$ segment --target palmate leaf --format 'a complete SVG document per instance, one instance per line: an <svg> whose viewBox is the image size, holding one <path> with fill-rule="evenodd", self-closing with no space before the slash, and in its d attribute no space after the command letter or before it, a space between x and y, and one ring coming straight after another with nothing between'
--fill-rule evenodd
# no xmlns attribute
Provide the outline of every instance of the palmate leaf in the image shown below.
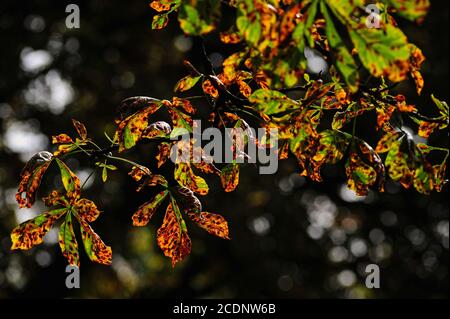
<svg viewBox="0 0 450 319"><path fill-rule="evenodd" d="M367 195L370 188L377 185L380 192L384 192L385 174L385 168L379 155L375 152L371 146L364 141L358 138L353 138L353 142L348 159L345 165L346 173L348 180L347 185L350 189L354 190L357 195L362 196Z"/></svg>
<svg viewBox="0 0 450 319"><path fill-rule="evenodd" d="M195 195L193 191L187 187L177 186L174 192L170 192L176 202L179 203L181 210L185 213L190 214L188 213L199 214L202 210L202 205L199 199Z"/></svg>
<svg viewBox="0 0 450 319"><path fill-rule="evenodd" d="M395 142L391 143L390 148L385 160L385 164L388 170L389 175L391 179L402 184L405 188L409 188L412 184L413 180L414 165L414 161L409 157L407 153L403 153L400 148L402 144L403 140L396 140Z"/></svg>
<svg viewBox="0 0 450 319"><path fill-rule="evenodd" d="M170 257L172 261L172 266L181 261L191 253L191 241L188 235L186 225L181 216L181 213L175 201L173 199L172 202L168 205L162 226L157 230L157 241L158 245L162 250L165 256Z"/></svg>
<svg viewBox="0 0 450 319"><path fill-rule="evenodd" d="M66 216L65 220L61 225L59 231L59 245L62 252L68 261L69 265L73 265L78 267L80 266L78 246L73 227L72 214L68 213Z"/></svg>
<svg viewBox="0 0 450 319"><path fill-rule="evenodd" d="M11 238L12 244L11 249L22 249L26 250L31 248L36 245L41 244L46 234L50 229L55 221L57 220L67 212L67 208L62 208L60 209L52 210L39 215L36 217L17 226L11 233Z"/></svg>
<svg viewBox="0 0 450 319"><path fill-rule="evenodd" d="M178 109L174 107L169 106L167 109L172 120L173 129L170 135L170 138L173 138L179 135L182 135L187 133L191 133L193 129L192 126L193 121L191 117L182 112Z"/></svg>
<svg viewBox="0 0 450 319"><path fill-rule="evenodd" d="M51 163L53 159L53 155L48 152L44 151L36 154L30 159L22 170L20 176L21 180L15 198L21 208L26 207L30 207L34 204L35 200L36 192L41 182L43 176Z"/></svg>
<svg viewBox="0 0 450 319"><path fill-rule="evenodd" d="M47 196L42 198L42 200L47 207L62 206L66 207L69 206L69 202L68 202L66 197L61 193L58 191L54 190Z"/></svg>
<svg viewBox="0 0 450 319"><path fill-rule="evenodd" d="M58 149L54 152L54 156L59 156L73 151L77 149L80 145L85 145L88 140L86 127L80 122L78 120L72 119L72 123L76 130L80 138L73 139L66 134L60 134L56 136L52 136L52 144L58 144Z"/></svg>

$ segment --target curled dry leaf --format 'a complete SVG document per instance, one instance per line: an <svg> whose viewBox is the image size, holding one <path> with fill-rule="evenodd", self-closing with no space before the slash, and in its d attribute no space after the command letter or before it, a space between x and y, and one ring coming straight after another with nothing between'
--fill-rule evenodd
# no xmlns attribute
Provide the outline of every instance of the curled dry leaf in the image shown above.
<svg viewBox="0 0 450 319"><path fill-rule="evenodd" d="M20 182L18 190L16 194L16 200L21 208L26 207L30 207L34 204L35 200L36 192L41 182L43 176L51 163L53 156L50 152L43 151L36 154L30 159L22 170L20 176L21 181Z"/></svg>

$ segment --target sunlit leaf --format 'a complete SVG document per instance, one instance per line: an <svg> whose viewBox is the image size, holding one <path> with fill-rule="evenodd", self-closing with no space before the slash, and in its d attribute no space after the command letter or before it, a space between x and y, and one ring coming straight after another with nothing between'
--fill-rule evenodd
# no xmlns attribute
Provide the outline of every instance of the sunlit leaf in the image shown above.
<svg viewBox="0 0 450 319"><path fill-rule="evenodd" d="M156 195L153 199L141 205L138 209L133 215L132 218L134 227L135 226L143 226L147 225L147 224L161 203L165 198L167 196L168 192L169 191L165 190Z"/></svg>
<svg viewBox="0 0 450 319"><path fill-rule="evenodd" d="M67 193L67 197L70 199L75 199L79 197L81 192L80 187L80 181L78 177L71 171L65 163L60 160L61 159L56 158L56 161L60 169L61 177L65 189L66 189Z"/></svg>
<svg viewBox="0 0 450 319"><path fill-rule="evenodd" d="M88 222L92 222L96 220L100 214L100 212L97 207L95 203L90 200L86 199L83 198L78 200L74 203L73 208L78 214L81 218L85 219Z"/></svg>
<svg viewBox="0 0 450 319"><path fill-rule="evenodd" d="M343 76L346 82L349 86L352 92L356 92L358 88L359 84L359 76L358 69L356 63L353 58L336 29L332 19L324 2L320 2L320 7L326 21L326 29L325 29L328 41L330 45L334 50L335 57L336 61L336 66L339 71Z"/></svg>
<svg viewBox="0 0 450 319"><path fill-rule="evenodd" d="M163 251L165 256L170 257L172 261L172 266L181 261L191 253L191 241L188 235L185 223L181 216L178 206L172 201L167 207L166 213L162 225L157 232L157 239L158 245Z"/></svg>
<svg viewBox="0 0 450 319"><path fill-rule="evenodd" d="M175 164L174 177L181 186L187 187L196 193L201 195L205 195L209 192L209 188L206 182L202 177L195 175L189 163L180 162Z"/></svg>
<svg viewBox="0 0 450 319"><path fill-rule="evenodd" d="M110 265L112 261L112 251L110 247L104 244L100 237L95 233L91 227L83 218L78 218L81 228L81 233L84 246L87 254L89 258L93 261L101 264Z"/></svg>
<svg viewBox="0 0 450 319"><path fill-rule="evenodd" d="M61 208L44 213L32 219L21 224L14 229L11 233L11 238L12 244L11 249L22 249L27 250L34 246L39 244L43 242L44 237L49 230L52 226L54 222L67 212L67 208Z"/></svg>
<svg viewBox="0 0 450 319"><path fill-rule="evenodd" d="M368 194L369 187L375 185L377 175L375 169L363 162L359 155L354 151L352 151L347 162L345 166L348 180L347 184L349 188L353 190L357 195L362 196Z"/></svg>
<svg viewBox="0 0 450 319"><path fill-rule="evenodd" d="M158 145L158 151L156 155L157 165L158 168L162 166L166 161L169 158L172 145L172 144L167 142L163 142Z"/></svg>
<svg viewBox="0 0 450 319"><path fill-rule="evenodd" d="M430 4L430 0L389 0L388 3L396 9L396 14L397 14L407 19L412 21L421 22L428 11Z"/></svg>
<svg viewBox="0 0 450 319"><path fill-rule="evenodd" d="M60 248L63 254L68 261L69 265L73 265L78 267L80 266L78 246L77 239L76 239L73 227L72 216L70 212L66 216L65 221L61 225L59 231L58 239Z"/></svg>
<svg viewBox="0 0 450 319"><path fill-rule="evenodd" d="M203 77L201 76L194 76L196 77L191 76L187 76L178 81L174 89L175 92L183 92L188 90L195 86L198 81Z"/></svg>
<svg viewBox="0 0 450 319"><path fill-rule="evenodd" d="M219 92L209 79L207 79L203 81L202 86L203 91L214 98L218 98L219 94Z"/></svg>
<svg viewBox="0 0 450 319"><path fill-rule="evenodd" d="M231 164L227 164L223 169L222 167L221 175L221 179L222 187L224 188L225 192L233 192L239 183L239 165L234 163L229 163Z"/></svg>
<svg viewBox="0 0 450 319"><path fill-rule="evenodd" d="M216 19L220 12L220 1L216 0L211 0L207 1L203 0L185 0L179 10L178 20L179 20L181 29L188 35L203 35L215 30Z"/></svg>
<svg viewBox="0 0 450 319"><path fill-rule="evenodd" d="M299 103L289 98L284 94L278 91L262 89L260 89L250 94L249 101L259 110L263 112L268 115L279 113L288 110L297 108L301 105Z"/></svg>
<svg viewBox="0 0 450 319"><path fill-rule="evenodd" d="M56 136L52 136L52 144L69 144L74 143L74 142L71 137L70 137L66 134L60 134Z"/></svg>
<svg viewBox="0 0 450 319"><path fill-rule="evenodd" d="M206 212L202 212L199 214L190 213L189 216L194 222L209 233L218 237L226 239L229 239L228 222L220 215Z"/></svg>
<svg viewBox="0 0 450 319"><path fill-rule="evenodd" d="M383 29L374 28L370 29L364 26L354 29L349 30L350 36L362 62L366 69L373 75L377 77L386 76L390 80L394 82L398 82L406 79L410 66L409 60L411 56L411 51L405 35L397 28L389 24Z"/></svg>
<svg viewBox="0 0 450 319"><path fill-rule="evenodd" d="M141 137L142 132L147 128L149 116L155 112L161 107L161 103L151 103L151 104L120 121L117 130L116 135L119 142L119 151L122 152L123 150L132 148Z"/></svg>
<svg viewBox="0 0 450 319"><path fill-rule="evenodd" d="M68 206L69 204L67 200L64 195L59 192L55 190L54 190L47 196L42 198L42 200L47 207L51 207L60 205L61 206Z"/></svg>

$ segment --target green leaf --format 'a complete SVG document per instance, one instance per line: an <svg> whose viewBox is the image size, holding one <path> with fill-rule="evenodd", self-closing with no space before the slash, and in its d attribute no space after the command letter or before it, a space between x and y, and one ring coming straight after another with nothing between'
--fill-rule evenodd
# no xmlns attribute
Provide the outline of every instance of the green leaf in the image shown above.
<svg viewBox="0 0 450 319"><path fill-rule="evenodd" d="M430 0L388 0L389 5L390 5L396 9L396 14L397 14L411 21L415 21L420 22L424 18L427 13L430 6Z"/></svg>
<svg viewBox="0 0 450 319"><path fill-rule="evenodd" d="M187 130L187 133L192 133L193 130L192 125L192 118L184 113L173 107L169 107L168 110L170 116L172 120L173 129L170 136L176 137L177 136L181 135L185 135ZM179 135L174 135L177 134Z"/></svg>
<svg viewBox="0 0 450 319"><path fill-rule="evenodd" d="M211 0L207 1L203 0L192 0L188 1L184 1L179 10L178 17L181 29L188 35L197 36L207 34L215 29L216 19L220 12L220 1L216 0Z"/></svg>
<svg viewBox="0 0 450 319"><path fill-rule="evenodd" d="M387 76L388 79L394 82L399 82L406 79L410 68L410 64L409 60L411 55L411 50L406 37L401 30L389 24L383 29L378 29L374 28L370 29L364 26L349 30L350 36L353 43L365 68L375 77Z"/></svg>
<svg viewBox="0 0 450 319"><path fill-rule="evenodd" d="M438 99L433 95L431 95L431 97L433 101L438 108L440 113L448 123L449 112L449 108L448 104L444 101L441 101Z"/></svg>
<svg viewBox="0 0 450 319"><path fill-rule="evenodd" d="M167 26L169 20L168 18L168 14L166 13L162 14L159 14L154 16L152 22L152 29L161 29Z"/></svg>
<svg viewBox="0 0 450 319"><path fill-rule="evenodd" d="M324 2L321 2L320 5L322 13L326 21L326 25L325 32L330 45L334 50L335 60L336 66L339 71L343 76L345 81L349 87L352 92L356 92L358 90L359 82L359 75L356 63L349 51L343 42L341 38L336 29L332 19Z"/></svg>
<svg viewBox="0 0 450 319"><path fill-rule="evenodd" d="M107 180L108 175L107 168L104 166L102 170L102 181L104 182L108 181Z"/></svg>
<svg viewBox="0 0 450 319"><path fill-rule="evenodd" d="M358 196L363 196L368 194L369 187L374 185L377 179L377 175L375 169L370 166L362 161L361 157L354 151L352 151L345 165L346 173L348 179L347 186L351 189L355 191Z"/></svg>
<svg viewBox="0 0 450 319"><path fill-rule="evenodd" d="M169 139L174 139L179 136L188 135L189 133L189 132L186 128L182 127L175 127L172 131L169 137L171 138Z"/></svg>
<svg viewBox="0 0 450 319"><path fill-rule="evenodd" d="M234 163L230 163L225 166L222 170L220 175L221 179L222 187L224 188L225 192L231 192L235 190L239 183L239 175L240 169L238 164Z"/></svg>
<svg viewBox="0 0 450 319"><path fill-rule="evenodd" d="M336 163L342 159L351 140L351 135L342 133L338 131L332 130L324 130L319 135L319 145L316 152L312 160L321 165L327 163L332 164Z"/></svg>
<svg viewBox="0 0 450 319"><path fill-rule="evenodd" d="M340 112L336 112L333 118L332 125L333 130L337 130L341 129L344 125L348 123L353 119L361 115L367 111L370 110L374 109L375 106L371 104L363 105L359 103L356 102L352 102L347 108L345 111Z"/></svg>
<svg viewBox="0 0 450 319"><path fill-rule="evenodd" d="M191 75L187 76L178 81L174 89L174 92L183 92L188 90L195 86L197 83L202 77L203 76L189 76Z"/></svg>
<svg viewBox="0 0 450 319"><path fill-rule="evenodd" d="M197 193L201 195L205 195L209 192L209 188L206 182L202 177L195 175L189 163L180 162L175 164L174 177L180 185L188 188Z"/></svg>
<svg viewBox="0 0 450 319"><path fill-rule="evenodd" d="M65 221L61 225L59 231L59 245L63 254L67 259L70 265L78 266L79 268L80 263L79 258L78 245L73 228L72 216L71 212L66 215Z"/></svg>
<svg viewBox="0 0 450 319"><path fill-rule="evenodd" d="M149 116L155 112L163 105L159 102L155 103L151 103L144 108L140 110L120 121L116 132L116 136L118 140L119 144L119 153L126 149L129 149L136 145L136 142L141 139L142 132L147 128L148 124Z"/></svg>
<svg viewBox="0 0 450 319"><path fill-rule="evenodd" d="M86 253L91 260L98 263L107 265L111 264L112 258L112 251L110 247L104 244L100 237L94 232L89 224L82 218L78 218L81 228L81 232L82 238Z"/></svg>
<svg viewBox="0 0 450 319"><path fill-rule="evenodd" d="M263 89L259 89L252 93L249 98L249 101L254 104L257 109L268 115L279 113L300 107L299 103L289 98L284 94L278 91L272 90Z"/></svg>
<svg viewBox="0 0 450 319"><path fill-rule="evenodd" d="M80 188L80 181L78 177L71 171L65 163L60 160L61 159L56 158L56 161L60 169L62 182L67 192L67 197L72 199L77 198L80 196L81 189Z"/></svg>

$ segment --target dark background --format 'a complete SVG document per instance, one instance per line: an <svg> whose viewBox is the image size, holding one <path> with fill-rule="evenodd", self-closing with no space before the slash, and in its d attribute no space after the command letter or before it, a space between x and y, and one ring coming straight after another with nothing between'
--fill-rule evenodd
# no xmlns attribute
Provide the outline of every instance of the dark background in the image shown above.
<svg viewBox="0 0 450 319"><path fill-rule="evenodd" d="M223 193L216 178L209 178L210 194L202 200L205 210L222 214L229 220L231 242L214 238L188 222L189 233L193 241L193 250L190 257L173 269L156 244L155 233L162 221L163 211L159 211L148 227L132 228L131 216L138 206L152 196L151 189L139 194L134 193L135 184L123 171L112 173L105 186L97 175L93 183L87 183L85 196L95 201L104 213L92 226L113 249L113 265L108 267L90 263L81 247L81 289L67 290L64 283L66 263L56 242L56 227L46 238L45 243L27 252L10 251L9 232L19 223L32 217L45 208L39 203L31 209L19 210L14 199L20 171L27 159L35 152L51 148L49 136L64 132L72 134L71 117L84 122L94 139L107 146L103 132L113 135L117 105L123 99L137 94L170 99L175 82L187 73L181 62L186 58L200 68L204 67L198 40L183 37L174 19L164 31L151 31L152 12L146 1L69 1L80 5L81 29L68 30L64 23L66 17L64 1L1 1L0 7L0 298L29 297L187 297L362 298L418 297L433 298L448 297L448 261L449 234L448 187L441 193L424 196L389 182L385 194L371 192L366 198L357 198L343 186L344 179L341 166L324 168L324 183L318 184L300 177L294 159L283 161L277 174L261 176L252 165L241 168L241 183L234 193ZM448 1L432 1L431 12L421 27L399 19L400 25L413 43L422 48L428 60L422 69L427 85L420 99L416 96L412 83L403 83L396 89L418 105L423 114L433 114L430 93L448 102ZM365 265L375 263L381 267L381 289L370 290L365 287ZM230 53L213 37L208 35L206 45L213 61L220 62L221 54ZM152 149L140 146L131 157L146 165L154 165ZM89 164L80 157L68 162L84 181L90 171ZM447 133L441 132L430 139L431 145L448 146ZM379 138L369 128L373 125L368 118L367 125L358 124L359 134ZM57 185L56 169L46 175L43 185ZM43 188L42 196L51 188Z"/></svg>

